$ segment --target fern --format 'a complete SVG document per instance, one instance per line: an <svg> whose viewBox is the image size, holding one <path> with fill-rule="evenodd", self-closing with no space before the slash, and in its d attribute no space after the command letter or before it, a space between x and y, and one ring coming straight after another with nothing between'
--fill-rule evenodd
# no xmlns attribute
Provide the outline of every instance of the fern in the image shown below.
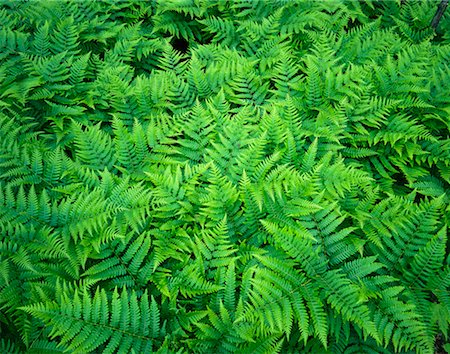
<svg viewBox="0 0 450 354"><path fill-rule="evenodd" d="M80 297L76 290L73 297L63 296L55 302L36 304L23 309L50 325L52 337L60 336L62 345L68 344L67 348L75 352L89 352L101 347L104 352L119 352L131 350L136 352L152 350L153 341L157 339L161 330L160 325L160 312L153 297L149 298L146 292L139 299L135 292L128 293L125 289L120 293L115 289L110 300L108 299L105 291L97 289L93 297L85 290ZM57 309L61 307L65 308L64 312Z"/></svg>
<svg viewBox="0 0 450 354"><path fill-rule="evenodd" d="M437 29L429 25L439 2L407 1L225 1L221 0L107 1L38 0L0 3L0 353L360 353L428 353L448 351L450 320L448 224L450 219L449 66L449 13L445 12Z"/></svg>

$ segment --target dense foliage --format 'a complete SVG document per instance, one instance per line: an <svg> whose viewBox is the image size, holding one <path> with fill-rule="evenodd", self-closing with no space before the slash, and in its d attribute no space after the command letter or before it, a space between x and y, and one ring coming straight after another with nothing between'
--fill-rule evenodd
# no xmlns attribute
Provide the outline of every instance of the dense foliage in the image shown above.
<svg viewBox="0 0 450 354"><path fill-rule="evenodd" d="M435 32L430 24L439 1L254 0L62 1L2 1L0 8L0 353L342 353L443 352L449 345L450 303L450 260L447 233L450 215L450 17L447 10Z"/></svg>

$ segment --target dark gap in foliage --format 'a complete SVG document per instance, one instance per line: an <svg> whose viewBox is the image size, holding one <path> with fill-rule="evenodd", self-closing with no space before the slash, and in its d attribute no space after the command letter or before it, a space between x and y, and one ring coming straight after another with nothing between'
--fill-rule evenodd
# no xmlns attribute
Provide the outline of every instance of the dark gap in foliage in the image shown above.
<svg viewBox="0 0 450 354"><path fill-rule="evenodd" d="M64 149L64 151L66 155L68 158L73 159L73 156L72 149L71 149L67 147L67 148Z"/></svg>
<svg viewBox="0 0 450 354"><path fill-rule="evenodd" d="M40 130L44 132L47 132L51 134L53 134L52 130L53 131L55 129L54 124L51 119L44 119L39 127L39 131Z"/></svg>
<svg viewBox="0 0 450 354"><path fill-rule="evenodd" d="M447 354L449 353L445 350L444 345L446 345L447 342L442 334L439 333L436 337L435 344L435 353L433 354Z"/></svg>
<svg viewBox="0 0 450 354"><path fill-rule="evenodd" d="M441 43L444 44L446 44L442 42L448 41L448 38L445 37L445 31L439 30L439 26L435 33L435 35L432 40L432 42L437 44Z"/></svg>
<svg viewBox="0 0 450 354"><path fill-rule="evenodd" d="M408 184L408 182L404 174L399 172L392 175L392 178L396 181L399 186L404 186Z"/></svg>
<svg viewBox="0 0 450 354"><path fill-rule="evenodd" d="M186 39L182 38L178 38L176 37L172 39L170 43L174 49L184 54L187 53L189 47L189 43Z"/></svg>
<svg viewBox="0 0 450 354"><path fill-rule="evenodd" d="M206 45L211 44L214 38L214 36L206 33L202 33L202 38L199 40L195 42L202 45ZM192 48L192 43L191 46Z"/></svg>
<svg viewBox="0 0 450 354"><path fill-rule="evenodd" d="M360 26L363 24L359 21L360 20L356 18L354 19L350 19L346 27L344 27L345 31L348 32L352 29Z"/></svg>
<svg viewBox="0 0 450 354"><path fill-rule="evenodd" d="M426 197L426 196L420 193L416 193L414 200L414 202L418 204L424 201Z"/></svg>
<svg viewBox="0 0 450 354"><path fill-rule="evenodd" d="M112 128L112 121L110 120L104 120L103 122L102 120L100 124L101 130L105 131L109 133L112 133L113 129Z"/></svg>

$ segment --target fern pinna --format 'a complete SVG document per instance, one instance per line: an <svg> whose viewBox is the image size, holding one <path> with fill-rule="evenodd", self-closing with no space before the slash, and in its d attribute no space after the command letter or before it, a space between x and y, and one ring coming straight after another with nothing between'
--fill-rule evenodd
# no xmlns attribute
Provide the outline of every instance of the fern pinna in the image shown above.
<svg viewBox="0 0 450 354"><path fill-rule="evenodd" d="M450 350L450 265L448 236L450 187L450 14L444 13L436 28L429 26L440 0L426 1L281 1L166 0L162 1L1 1L0 5L0 353L442 353Z"/></svg>

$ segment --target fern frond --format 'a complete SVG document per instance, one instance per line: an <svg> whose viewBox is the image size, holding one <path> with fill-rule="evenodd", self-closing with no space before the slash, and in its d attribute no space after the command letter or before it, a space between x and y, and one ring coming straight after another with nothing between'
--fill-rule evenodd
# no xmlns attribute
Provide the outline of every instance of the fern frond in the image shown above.
<svg viewBox="0 0 450 354"><path fill-rule="evenodd" d="M138 352L152 350L153 341L157 340L159 332L159 310L155 305L154 297L149 298L147 291L139 298L134 291L130 292L123 290L120 294L116 288L110 301L104 290L97 289L93 298L85 289L81 295L76 291L73 297L63 296L55 302L40 303L29 306L24 306L23 310L41 320L51 328L51 337L61 336L61 341L68 349L78 353L87 352L99 349L106 353L111 353L131 350Z"/></svg>
<svg viewBox="0 0 450 354"><path fill-rule="evenodd" d="M111 169L115 161L115 157L113 153L111 139L105 132L100 130L100 126L86 127L84 131L80 123L73 122L72 127L75 137L76 154L82 163L86 164L86 166L97 170L102 170L105 168Z"/></svg>
<svg viewBox="0 0 450 354"><path fill-rule="evenodd" d="M151 239L149 235L144 233L137 237L135 237L131 234L126 235L123 240L114 241L114 244L105 244L101 246L99 254L96 256L97 262L89 267L82 275L90 284L110 282L110 287L119 286L135 287L146 284L149 274L147 269L150 264L147 255L150 249L151 243Z"/></svg>
<svg viewBox="0 0 450 354"><path fill-rule="evenodd" d="M444 263L446 244L447 237L446 232L446 228L444 227L422 248L419 251L414 257L411 264L411 271L406 271L405 276L406 284L409 285L413 284L415 285L423 286L429 282L431 275L436 273L442 267Z"/></svg>
<svg viewBox="0 0 450 354"><path fill-rule="evenodd" d="M56 30L53 34L51 50L54 54L65 52L68 56L75 55L78 53L77 47L78 43L78 31L74 22L73 17L68 17L60 21L57 25Z"/></svg>

